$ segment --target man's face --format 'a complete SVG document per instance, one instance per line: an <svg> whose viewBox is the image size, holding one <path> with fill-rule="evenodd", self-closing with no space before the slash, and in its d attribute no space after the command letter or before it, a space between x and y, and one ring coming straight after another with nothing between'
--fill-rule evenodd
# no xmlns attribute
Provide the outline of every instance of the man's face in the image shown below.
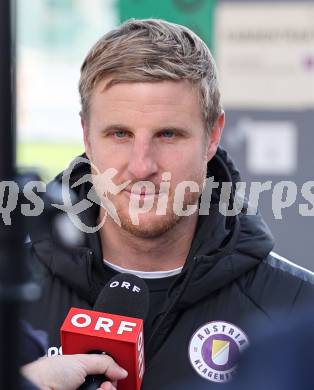
<svg viewBox="0 0 314 390"><path fill-rule="evenodd" d="M88 122L83 120L85 150L88 157L101 173L113 167L117 172L113 179L115 186L130 180L129 185L116 195L109 196L120 219L122 228L139 237L156 237L166 232L179 222L181 218L173 209L174 195L178 184L184 181L193 181L197 183L201 191L206 172L207 161L215 154L223 124L223 114L210 136L206 137L197 91L189 81L140 82L115 84L106 90L107 79L97 84L91 96ZM144 205L144 186L136 196L131 194L132 186L140 181L150 181L155 187L155 191L146 193L146 198L152 206L149 211L138 215L138 224L134 224L134 220L130 217L130 199L132 195L139 206ZM191 192L187 190L184 199L184 205L197 203L201 192ZM171 173L169 196L165 195L166 190L161 188L162 176L166 171ZM158 199L168 202L162 207L164 215L156 215Z"/></svg>

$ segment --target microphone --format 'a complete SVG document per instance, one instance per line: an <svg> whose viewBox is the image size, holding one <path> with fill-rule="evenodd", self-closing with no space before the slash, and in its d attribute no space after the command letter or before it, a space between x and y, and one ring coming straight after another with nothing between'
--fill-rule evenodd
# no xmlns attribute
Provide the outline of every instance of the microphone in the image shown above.
<svg viewBox="0 0 314 390"><path fill-rule="evenodd" d="M107 353L121 366L128 371L128 377L118 382L118 390L139 390L141 385L144 372L144 352L143 321L147 315L149 307L149 292L146 283L137 276L130 274L117 274L104 287L98 297L92 310L71 308L61 328L61 341L63 353L67 354L90 353L94 351ZM107 379L103 376L88 376L80 389L90 390L99 388L101 383Z"/></svg>

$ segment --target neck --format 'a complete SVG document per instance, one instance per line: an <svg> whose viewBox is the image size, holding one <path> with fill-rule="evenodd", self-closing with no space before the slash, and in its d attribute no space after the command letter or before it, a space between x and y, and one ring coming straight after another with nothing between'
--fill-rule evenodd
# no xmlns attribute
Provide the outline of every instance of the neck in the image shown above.
<svg viewBox="0 0 314 390"><path fill-rule="evenodd" d="M136 236L120 227L109 217L100 231L101 242L103 255L105 259L118 266L139 271L153 272L154 271L165 271L174 269L183 266L185 262L190 249L197 222L197 215L196 213L191 216L181 218L175 226L161 236L152 238L144 238Z"/></svg>

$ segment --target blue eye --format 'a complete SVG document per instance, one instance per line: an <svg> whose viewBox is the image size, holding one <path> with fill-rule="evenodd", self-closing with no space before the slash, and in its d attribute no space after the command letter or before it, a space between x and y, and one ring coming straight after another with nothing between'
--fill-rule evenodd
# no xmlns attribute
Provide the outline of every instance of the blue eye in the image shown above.
<svg viewBox="0 0 314 390"><path fill-rule="evenodd" d="M118 138L124 138L126 136L126 132L122 130L118 131L116 131L114 132L114 136Z"/></svg>
<svg viewBox="0 0 314 390"><path fill-rule="evenodd" d="M174 131L170 130L166 130L162 132L161 135L165 138L173 138L175 135Z"/></svg>

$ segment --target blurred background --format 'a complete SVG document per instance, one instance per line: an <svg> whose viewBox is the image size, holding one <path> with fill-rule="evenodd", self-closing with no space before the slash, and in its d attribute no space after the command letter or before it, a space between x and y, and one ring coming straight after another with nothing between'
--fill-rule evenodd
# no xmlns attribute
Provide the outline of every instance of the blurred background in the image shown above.
<svg viewBox="0 0 314 390"><path fill-rule="evenodd" d="M154 0L17 0L18 27L18 161L20 165L40 168L43 177L47 181L67 166L73 157L83 152L82 137L79 116L80 107L77 87L80 66L88 50L100 36L128 18L158 17L188 26L204 39L212 51L218 65L223 103L226 113L226 125L223 143L235 161L241 172L243 181L270 182L271 190L278 183L285 189L286 182L294 182L297 188L296 199L293 205L283 210L281 220L272 209L272 190L265 191L260 198L260 208L276 239L275 251L294 262L314 271L314 193L306 202L301 191L303 183L313 181L314 113L314 0L246 0L164 0L158 2ZM310 216L300 216L299 204L307 204Z"/></svg>

